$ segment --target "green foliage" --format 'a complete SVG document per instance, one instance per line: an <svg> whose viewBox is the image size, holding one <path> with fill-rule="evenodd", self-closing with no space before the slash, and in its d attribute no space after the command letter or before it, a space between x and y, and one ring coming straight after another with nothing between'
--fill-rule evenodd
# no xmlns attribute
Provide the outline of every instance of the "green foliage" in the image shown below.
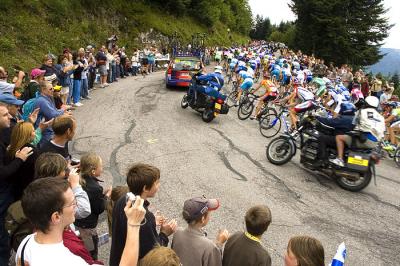
<svg viewBox="0 0 400 266"><path fill-rule="evenodd" d="M227 32L229 26L233 31L240 28L235 26L238 21L237 14L243 11L245 0L229 0L225 5L223 0L214 1L223 8L216 7L209 2L208 9L213 9L208 13L203 15L211 17L207 23L213 27L205 26L205 21L199 14L196 18L192 15L199 13L194 8L191 0L160 1L134 0L118 0L108 1L86 0L25 0L21 1L1 0L0 9L0 65L8 68L13 65L18 65L28 70L41 64L41 60L44 54L50 52L56 55L66 47L76 49L91 44L100 47L111 34L117 34L119 38L119 45L132 48L141 44L137 39L139 32L146 32L152 29L167 36L172 36L175 31L179 34L182 43L189 42L192 35L199 32L207 34L206 45L228 45L231 41ZM241 43L247 42L247 38L237 31L230 33L235 41ZM168 5L170 9L166 14L164 6ZM241 26L246 28L246 18Z"/></svg>
<svg viewBox="0 0 400 266"><path fill-rule="evenodd" d="M329 61L339 64L345 63L360 66L372 65L382 57L379 53L379 49L384 39L388 36L388 32L392 25L389 25L388 20L384 15L386 11L383 6L383 0L311 0L307 1L297 0L292 0L290 7L297 16L294 47L301 49L305 52L310 54L312 53Z"/></svg>
<svg viewBox="0 0 400 266"><path fill-rule="evenodd" d="M272 31L272 26L269 18L264 18L261 16L257 15L255 19L253 28L250 32L250 36L252 39L261 40L265 40L271 35Z"/></svg>

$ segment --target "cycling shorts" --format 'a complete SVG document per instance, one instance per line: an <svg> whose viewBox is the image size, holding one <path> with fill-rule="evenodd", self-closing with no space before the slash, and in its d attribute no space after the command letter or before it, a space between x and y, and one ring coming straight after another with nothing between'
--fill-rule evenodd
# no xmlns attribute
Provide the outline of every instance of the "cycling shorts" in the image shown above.
<svg viewBox="0 0 400 266"><path fill-rule="evenodd" d="M278 70L273 70L271 74L272 74L273 77L277 80L279 80L280 76L280 71Z"/></svg>
<svg viewBox="0 0 400 266"><path fill-rule="evenodd" d="M276 99L278 94L275 92L268 92L263 96L267 96L264 98L264 102L266 102L271 101Z"/></svg>
<svg viewBox="0 0 400 266"><path fill-rule="evenodd" d="M228 64L230 64L232 60L233 59L229 58L227 60Z"/></svg>
<svg viewBox="0 0 400 266"><path fill-rule="evenodd" d="M236 65L235 63L230 63L230 65L229 66L231 70L235 70L234 69Z"/></svg>
<svg viewBox="0 0 400 266"><path fill-rule="evenodd" d="M252 87L254 83L252 78L248 78L244 79L244 80L240 86L241 89L243 90L247 90L251 88L252 88Z"/></svg>

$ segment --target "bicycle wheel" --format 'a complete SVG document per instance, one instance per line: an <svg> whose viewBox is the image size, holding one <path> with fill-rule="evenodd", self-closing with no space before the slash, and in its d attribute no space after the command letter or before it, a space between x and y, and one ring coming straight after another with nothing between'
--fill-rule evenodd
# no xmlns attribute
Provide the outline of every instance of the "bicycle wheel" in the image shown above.
<svg viewBox="0 0 400 266"><path fill-rule="evenodd" d="M237 100L237 96L238 92L237 90L234 90L230 92L227 97L226 101L227 105L229 108L234 106L236 104Z"/></svg>
<svg viewBox="0 0 400 266"><path fill-rule="evenodd" d="M254 107L253 101L251 101L248 97L247 99L246 99L239 105L238 112L238 118L241 120L245 120L250 117L253 111Z"/></svg>
<svg viewBox="0 0 400 266"><path fill-rule="evenodd" d="M264 137L269 138L270 138L276 135L280 132L281 126L281 119L275 114L268 114L261 119L259 123L260 132Z"/></svg>
<svg viewBox="0 0 400 266"><path fill-rule="evenodd" d="M394 153L394 160L399 168L400 166L400 146L398 147L397 148Z"/></svg>

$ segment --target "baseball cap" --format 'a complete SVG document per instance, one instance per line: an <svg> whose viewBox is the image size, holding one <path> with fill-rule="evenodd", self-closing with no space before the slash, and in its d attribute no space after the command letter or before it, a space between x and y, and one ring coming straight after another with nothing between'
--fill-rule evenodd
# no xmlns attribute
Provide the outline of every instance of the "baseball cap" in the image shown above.
<svg viewBox="0 0 400 266"><path fill-rule="evenodd" d="M19 100L14 96L12 94L4 93L2 94L0 94L0 102L7 103L5 104L10 104L18 106L20 106L24 104L24 101L20 100Z"/></svg>
<svg viewBox="0 0 400 266"><path fill-rule="evenodd" d="M30 74L32 79L33 79L41 75L45 75L43 74L47 71L43 70L42 70L38 68L34 68L36 69L32 69L31 74Z"/></svg>
<svg viewBox="0 0 400 266"><path fill-rule="evenodd" d="M51 74L53 75L46 76L44 77L45 81L52 82L56 80L57 78L56 74Z"/></svg>
<svg viewBox="0 0 400 266"><path fill-rule="evenodd" d="M206 212L215 210L219 208L220 204L218 199L208 199L204 197L197 197L186 200L184 203L183 210L183 217L186 221L190 222L195 220L197 219L206 213Z"/></svg>

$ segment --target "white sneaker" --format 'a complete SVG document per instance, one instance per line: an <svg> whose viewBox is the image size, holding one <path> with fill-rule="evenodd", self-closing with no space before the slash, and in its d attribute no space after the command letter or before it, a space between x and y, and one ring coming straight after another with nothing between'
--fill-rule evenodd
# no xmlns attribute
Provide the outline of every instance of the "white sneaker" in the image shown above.
<svg viewBox="0 0 400 266"><path fill-rule="evenodd" d="M78 107L83 106L83 104L79 102L72 105Z"/></svg>
<svg viewBox="0 0 400 266"><path fill-rule="evenodd" d="M110 85L109 83L104 83L105 88L106 87Z"/></svg>
<svg viewBox="0 0 400 266"><path fill-rule="evenodd" d="M334 164L340 167L344 167L344 161L342 159L336 158L334 159L330 159L329 161Z"/></svg>

